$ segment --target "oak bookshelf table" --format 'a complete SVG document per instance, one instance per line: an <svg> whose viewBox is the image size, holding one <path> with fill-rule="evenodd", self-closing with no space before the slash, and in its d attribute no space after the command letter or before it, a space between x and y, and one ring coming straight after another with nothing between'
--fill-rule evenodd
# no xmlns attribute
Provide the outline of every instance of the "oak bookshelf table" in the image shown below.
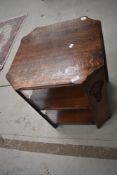
<svg viewBox="0 0 117 175"><path fill-rule="evenodd" d="M29 34L22 39L21 43L14 60L9 71L7 75L7 79L18 94L22 97L44 118L53 126L56 127L60 124L96 124L98 128L107 120L110 116L107 99L107 90L108 76L106 60L101 25L100 21L91 19L87 17L83 17L71 20L47 26L42 27L38 27Z"/></svg>

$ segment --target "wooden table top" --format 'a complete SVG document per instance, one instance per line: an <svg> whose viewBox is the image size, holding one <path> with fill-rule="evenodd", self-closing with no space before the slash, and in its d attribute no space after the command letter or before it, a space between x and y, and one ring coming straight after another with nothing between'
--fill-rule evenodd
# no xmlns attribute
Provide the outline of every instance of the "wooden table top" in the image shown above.
<svg viewBox="0 0 117 175"><path fill-rule="evenodd" d="M104 65L104 50L102 33L100 21L91 19L87 17L81 17L81 18L70 20L68 21L37 28L30 33L21 40L21 43L11 67L7 75L7 78L10 83L16 90L21 89L31 89L52 87L76 84L82 84L94 71L98 69Z"/></svg>

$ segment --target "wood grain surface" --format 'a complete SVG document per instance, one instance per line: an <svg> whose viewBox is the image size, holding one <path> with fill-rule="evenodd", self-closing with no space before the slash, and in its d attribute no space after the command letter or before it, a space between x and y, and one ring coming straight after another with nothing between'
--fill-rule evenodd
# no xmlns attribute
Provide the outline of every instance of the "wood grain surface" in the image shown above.
<svg viewBox="0 0 117 175"><path fill-rule="evenodd" d="M87 17L83 18L80 18L43 27L38 27L28 35L23 38L12 65L8 74L7 73L7 78L11 84L16 90L21 89L33 89L45 87L53 87L65 85L82 84L87 78L90 75L96 70L105 65L104 64L105 56L103 48L104 48L103 43L101 25L100 21L91 19Z"/></svg>
<svg viewBox="0 0 117 175"><path fill-rule="evenodd" d="M88 109L84 110L47 110L46 113L48 116L54 123L59 124L93 124L93 119L91 111Z"/></svg>
<svg viewBox="0 0 117 175"><path fill-rule="evenodd" d="M72 86L68 87L63 87L57 88L45 89L33 90L31 95L30 100L37 105L39 109L87 109L89 106L89 102L86 94L82 86ZM24 93L25 95L25 91L24 89ZM27 91L29 91L28 89Z"/></svg>

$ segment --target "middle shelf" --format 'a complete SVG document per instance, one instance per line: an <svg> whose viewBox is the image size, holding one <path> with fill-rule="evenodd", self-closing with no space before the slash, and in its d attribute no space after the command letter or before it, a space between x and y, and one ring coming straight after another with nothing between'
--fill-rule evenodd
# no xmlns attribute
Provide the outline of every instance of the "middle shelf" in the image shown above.
<svg viewBox="0 0 117 175"><path fill-rule="evenodd" d="M48 109L52 110L67 109L88 109L89 107L89 103L85 92L82 86L78 86L79 85L75 86L68 86L53 88L46 89L30 90L23 90L22 93L27 97L41 110Z"/></svg>

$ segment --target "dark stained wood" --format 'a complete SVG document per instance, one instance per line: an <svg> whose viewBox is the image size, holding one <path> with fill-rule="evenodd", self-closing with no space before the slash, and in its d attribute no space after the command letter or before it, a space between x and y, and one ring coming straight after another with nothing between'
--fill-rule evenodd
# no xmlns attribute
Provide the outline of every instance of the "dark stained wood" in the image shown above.
<svg viewBox="0 0 117 175"><path fill-rule="evenodd" d="M34 90L32 91L32 95L30 96L30 100L34 102L39 108L40 109L85 109L89 108L89 103L86 93L85 95L85 91L82 86L71 86L69 87L62 87L58 88L44 89ZM24 89L23 93L26 94ZM26 91L28 91L27 89Z"/></svg>
<svg viewBox="0 0 117 175"><path fill-rule="evenodd" d="M89 99L90 107L91 110L94 118L94 121L98 128L100 128L103 124L104 122L110 118L110 109L109 109L107 93L106 72L103 66L102 68L101 68L89 77L85 83L84 87L86 88L86 91ZM101 84L102 81L102 86Z"/></svg>
<svg viewBox="0 0 117 175"><path fill-rule="evenodd" d="M104 46L103 38L100 21L91 19L86 17L76 19L43 27L39 27L34 30L28 35L22 39L21 43L11 67L7 75L7 79L20 96L24 98L35 110L53 126L56 127L60 124L79 124L94 123L97 125L98 129L110 116L107 97L107 90L108 74ZM46 113L41 112L42 108L46 110ZM29 97L26 95L27 91L30 93Z"/></svg>
<svg viewBox="0 0 117 175"><path fill-rule="evenodd" d="M22 39L20 46L17 53L14 61L8 74L7 73L7 78L11 84L16 90L21 89L33 89L41 87L49 87L65 85L76 84L80 84L84 82L87 78L92 73L96 70L104 65L104 58L105 56L103 50L103 44L101 28L100 21L91 19L90 20L87 16L85 20L83 20L80 18L72 20L43 27L39 27Z"/></svg>
<svg viewBox="0 0 117 175"><path fill-rule="evenodd" d="M60 124L92 124L93 121L91 111L87 109L88 110L47 110L46 113L51 120L55 123Z"/></svg>

